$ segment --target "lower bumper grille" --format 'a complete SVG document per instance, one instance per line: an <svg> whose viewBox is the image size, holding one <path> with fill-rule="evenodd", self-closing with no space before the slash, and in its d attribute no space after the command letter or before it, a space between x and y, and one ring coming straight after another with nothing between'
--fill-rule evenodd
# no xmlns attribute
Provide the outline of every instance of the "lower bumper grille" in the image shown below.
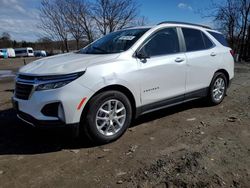
<svg viewBox="0 0 250 188"><path fill-rule="evenodd" d="M17 113L17 117L21 119L23 121L35 127L45 128L48 127L67 127L65 123L59 120L38 120L33 117L30 115L25 113L18 110Z"/></svg>

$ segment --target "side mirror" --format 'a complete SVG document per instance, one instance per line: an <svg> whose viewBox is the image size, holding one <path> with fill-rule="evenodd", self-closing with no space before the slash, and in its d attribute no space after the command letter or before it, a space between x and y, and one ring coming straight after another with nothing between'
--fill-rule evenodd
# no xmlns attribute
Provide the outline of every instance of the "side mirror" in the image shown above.
<svg viewBox="0 0 250 188"><path fill-rule="evenodd" d="M136 52L135 56L139 59L143 59L144 60L150 58L150 56L142 52Z"/></svg>

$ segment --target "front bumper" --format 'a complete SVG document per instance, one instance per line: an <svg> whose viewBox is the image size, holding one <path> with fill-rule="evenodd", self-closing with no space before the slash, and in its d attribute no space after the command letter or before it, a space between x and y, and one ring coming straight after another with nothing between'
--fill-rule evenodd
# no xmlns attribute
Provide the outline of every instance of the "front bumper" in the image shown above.
<svg viewBox="0 0 250 188"><path fill-rule="evenodd" d="M61 88L51 90L39 91L34 91L28 100L19 99L14 96L12 99L13 103L13 107L17 110L17 114L18 118L31 125L37 127L70 127L68 126L79 124L81 117L82 111L88 100L93 94L91 90L83 86L76 82L71 83ZM42 110L46 105L59 102L60 106L61 115L55 116L48 116L43 113L42 114ZM84 103L79 110L78 107L83 98L87 98Z"/></svg>
<svg viewBox="0 0 250 188"><path fill-rule="evenodd" d="M79 123L67 124L66 123L60 120L39 120L35 118L30 115L23 112L17 110L17 117L24 122L34 127L41 128L59 128L74 127L78 127L79 125Z"/></svg>

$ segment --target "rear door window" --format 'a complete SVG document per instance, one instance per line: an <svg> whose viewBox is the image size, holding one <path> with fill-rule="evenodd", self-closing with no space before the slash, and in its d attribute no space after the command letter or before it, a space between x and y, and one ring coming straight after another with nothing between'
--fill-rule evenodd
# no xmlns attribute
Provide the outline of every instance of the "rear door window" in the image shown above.
<svg viewBox="0 0 250 188"><path fill-rule="evenodd" d="M203 39L205 44L206 49L212 48L214 45L210 39L207 37L209 36L207 36L202 32Z"/></svg>
<svg viewBox="0 0 250 188"><path fill-rule="evenodd" d="M202 50L206 49L206 47L205 43L203 39L202 32L200 30L188 28L182 28L182 31L183 33L186 46L186 50L187 52L194 51Z"/></svg>

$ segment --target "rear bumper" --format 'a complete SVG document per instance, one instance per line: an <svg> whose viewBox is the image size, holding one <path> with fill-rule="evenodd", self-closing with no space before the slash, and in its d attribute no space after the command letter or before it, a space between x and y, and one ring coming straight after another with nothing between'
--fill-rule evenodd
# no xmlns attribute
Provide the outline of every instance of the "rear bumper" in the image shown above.
<svg viewBox="0 0 250 188"><path fill-rule="evenodd" d="M24 122L34 127L41 128L63 128L78 127L79 125L79 123L67 124L59 120L39 120L35 118L30 115L23 112L17 110L17 117Z"/></svg>

